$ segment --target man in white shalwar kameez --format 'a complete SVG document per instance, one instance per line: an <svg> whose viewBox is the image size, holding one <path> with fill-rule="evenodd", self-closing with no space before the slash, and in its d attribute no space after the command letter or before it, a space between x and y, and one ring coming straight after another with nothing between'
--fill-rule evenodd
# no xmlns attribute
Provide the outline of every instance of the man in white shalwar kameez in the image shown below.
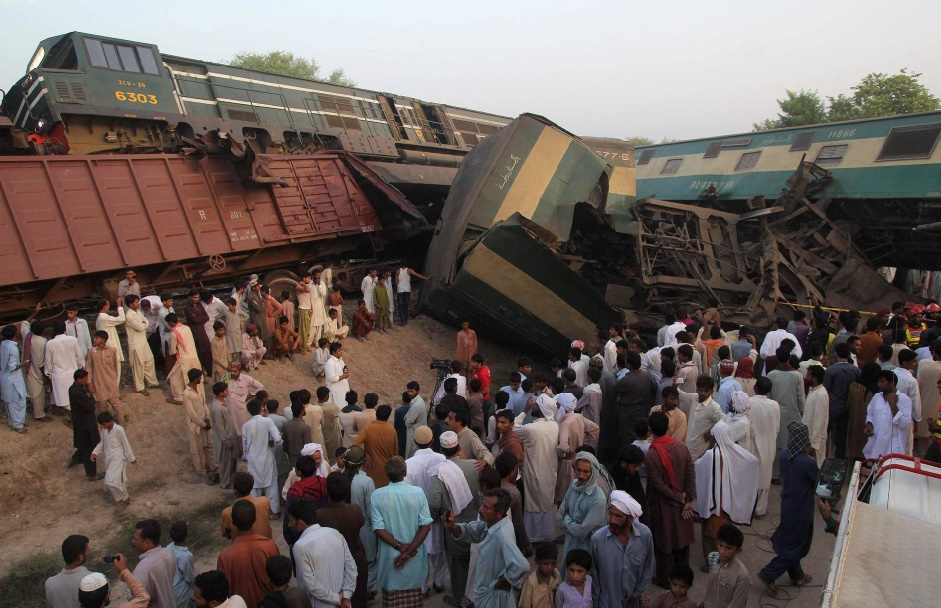
<svg viewBox="0 0 941 608"><path fill-rule="evenodd" d="M126 472L126 463L136 464L136 458L127 438L123 427L117 425L109 412L102 412L98 417L98 421L101 427L101 440L92 452L91 459L96 462L98 455L104 455L106 471L104 482L105 486L111 493L116 502L123 509L130 501L126 486L127 477Z"/></svg>
<svg viewBox="0 0 941 608"><path fill-rule="evenodd" d="M310 290L311 311L310 332L307 338L307 344L301 346L308 350L311 346L319 343L319 339L323 337L325 327L328 323L328 319L326 311L327 286L321 279L321 273L316 271L313 274L313 280L308 286Z"/></svg>
<svg viewBox="0 0 941 608"><path fill-rule="evenodd" d="M821 467L827 455L827 431L829 420L830 399L827 390L823 385L825 370L820 366L811 366L808 370L806 378L811 386L806 397L802 421L808 428L811 447L815 450L815 457L818 467Z"/></svg>
<svg viewBox="0 0 941 608"><path fill-rule="evenodd" d="M43 368L45 364L45 348L48 340L42 336L44 328L41 322L31 323L24 321L21 327L21 332L24 336L23 361L30 360L25 367L26 396L32 406L34 419L48 422L49 418L45 413L45 381Z"/></svg>
<svg viewBox="0 0 941 608"><path fill-rule="evenodd" d="M338 342L331 344L329 348L330 356L325 366L325 381L326 387L331 391L331 402L337 404L342 404L346 403L346 395L350 390L349 377L349 373L346 369L346 365L342 358L343 353L342 344Z"/></svg>
<svg viewBox="0 0 941 608"><path fill-rule="evenodd" d="M895 374L888 370L882 370L878 376L877 386L880 392L874 395L868 405L865 430L869 438L863 450L865 458L876 458L893 453L904 453L908 443L908 437L911 433L912 419L911 415L912 401L907 395L897 392Z"/></svg>
<svg viewBox="0 0 941 608"><path fill-rule="evenodd" d="M377 278L377 271L374 269L369 269L368 273L363 279L361 285L361 289L367 310L372 314L376 313L374 298L375 287L378 281Z"/></svg>
<svg viewBox="0 0 941 608"><path fill-rule="evenodd" d="M922 400L918 381L914 377L913 372L918 366L918 358L917 354L913 356L914 351L903 351L898 352L899 365L893 370L897 378L897 389L899 393L907 395L912 402L912 419L915 426L922 420ZM913 451L914 433L909 433L908 438L908 444L905 453L912 456Z"/></svg>
<svg viewBox="0 0 941 608"><path fill-rule="evenodd" d="M415 448L412 455L406 461L407 473L405 479L407 483L421 488L425 493L426 499L430 501L432 497L432 478L437 472L439 465L446 461L445 455L430 450L430 445L434 439L430 428L426 426L419 426L414 433L413 444ZM432 573L432 585L439 589L444 587L447 560L443 535L444 531L440 522L434 522L432 527L424 542L430 562L430 569ZM427 580L422 589L423 593L429 592Z"/></svg>
<svg viewBox="0 0 941 608"><path fill-rule="evenodd" d="M557 408L557 401L546 392L538 396L535 401L538 410L533 413L535 419L532 423L523 425L523 421L531 408L529 404L524 412L518 415L515 420L514 431L524 445L527 465L523 468L524 498L524 522L531 542L552 541L557 537L555 526L556 509L554 502L555 488L557 480L559 425L555 419Z"/></svg>
<svg viewBox="0 0 941 608"><path fill-rule="evenodd" d="M204 324L204 328L211 342L215 336L215 332L213 326L216 321L221 321L224 323L228 312L228 308L224 302L207 291L203 291L200 295L200 302L209 317L209 321Z"/></svg>
<svg viewBox="0 0 941 608"><path fill-rule="evenodd" d="M247 461L247 467L254 480L253 495L258 496L268 496L271 507L271 512L275 514L280 513L281 507L277 481L277 470L273 447L282 443L281 435L273 421L260 415L262 406L260 400L254 398L245 405L252 417L243 426L242 435L243 459Z"/></svg>
<svg viewBox="0 0 941 608"><path fill-rule="evenodd" d="M82 356L77 340L73 337L65 335L65 322L57 321L53 325L55 336L46 343L44 370L51 382L54 405L70 410L68 391L74 380L74 371L85 367L85 360Z"/></svg>
<svg viewBox="0 0 941 608"><path fill-rule="evenodd" d="M765 377L757 379L755 387L756 394L749 398L750 404L749 415L754 426L756 450L759 460L759 488L755 512L756 516L760 517L766 514L773 470L773 466L777 455L777 440L780 424L780 407L778 403L768 397L771 389L771 381Z"/></svg>
<svg viewBox="0 0 941 608"><path fill-rule="evenodd" d="M121 382L121 364L125 359L122 346L117 331L117 327L124 324L126 319L123 307L119 304L117 308L118 312L118 316L113 316L109 314L110 308L110 303L106 300L102 300L98 302L100 311L96 321L96 330L108 332L108 344L115 348L118 362L118 372L117 370L119 385Z"/></svg>
<svg viewBox="0 0 941 608"><path fill-rule="evenodd" d="M147 340L147 331L149 322L144 313L140 311L140 297L131 294L125 297L125 302L127 309L125 316L125 324L128 340L128 356L130 360L135 391L144 395L148 395L146 387L155 387L159 386L156 376L153 353Z"/></svg>
<svg viewBox="0 0 941 608"><path fill-rule="evenodd" d="M508 516L512 497L504 490L498 488L487 492L482 498L478 521L461 524L455 524L453 514L447 513L443 519L449 533L465 542L479 544L479 554L474 580L469 582L469 586L473 586L473 605L477 608L513 608L517 606L519 593L525 579L529 573L529 563L517 546L512 521Z"/></svg>

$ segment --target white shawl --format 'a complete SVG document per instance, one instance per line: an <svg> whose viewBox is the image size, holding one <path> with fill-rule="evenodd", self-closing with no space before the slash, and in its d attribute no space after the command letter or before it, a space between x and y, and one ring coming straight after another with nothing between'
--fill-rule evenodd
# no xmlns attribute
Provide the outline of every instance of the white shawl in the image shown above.
<svg viewBox="0 0 941 608"><path fill-rule="evenodd" d="M750 525L759 487L759 464L757 458L732 440L728 424L722 420L713 427L711 432L716 441L716 446L710 449L695 463L697 499L693 510L703 519L725 512L732 522L741 525Z"/></svg>
<svg viewBox="0 0 941 608"><path fill-rule="evenodd" d="M472 501L473 497L465 476L462 470L454 463L449 460L437 464L437 469L434 473L446 487L449 493L452 511L455 516L459 515Z"/></svg>

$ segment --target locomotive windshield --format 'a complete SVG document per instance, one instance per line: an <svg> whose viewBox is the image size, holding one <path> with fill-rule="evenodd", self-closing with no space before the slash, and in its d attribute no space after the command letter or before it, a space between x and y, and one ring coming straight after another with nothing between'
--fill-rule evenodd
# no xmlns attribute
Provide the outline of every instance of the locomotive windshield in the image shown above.
<svg viewBox="0 0 941 608"><path fill-rule="evenodd" d="M91 66L136 73L160 74L159 73L153 50L147 47L113 43L85 37L84 41Z"/></svg>

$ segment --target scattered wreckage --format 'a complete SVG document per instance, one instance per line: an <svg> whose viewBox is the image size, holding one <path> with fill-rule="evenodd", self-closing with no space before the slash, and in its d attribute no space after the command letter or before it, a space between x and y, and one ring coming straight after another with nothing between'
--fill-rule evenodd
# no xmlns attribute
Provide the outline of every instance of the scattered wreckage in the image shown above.
<svg viewBox="0 0 941 608"><path fill-rule="evenodd" d="M571 339L591 336L600 328L626 320L656 327L671 304L682 302L690 308L716 308L726 326L746 323L758 330L769 327L774 317L814 296L833 307L872 310L909 296L886 283L855 246L850 237L826 217L826 198L814 203L809 196L825 189L832 179L828 171L803 159L777 200L751 199L745 209L725 209L719 200L694 205L651 199L634 200L628 187L613 193L611 186L616 167L575 136L542 117L524 114L472 150L460 167L429 248L425 271L432 278L423 289L422 300L430 314L454 325L466 319L488 334L507 338L522 346L556 354L565 352Z"/></svg>

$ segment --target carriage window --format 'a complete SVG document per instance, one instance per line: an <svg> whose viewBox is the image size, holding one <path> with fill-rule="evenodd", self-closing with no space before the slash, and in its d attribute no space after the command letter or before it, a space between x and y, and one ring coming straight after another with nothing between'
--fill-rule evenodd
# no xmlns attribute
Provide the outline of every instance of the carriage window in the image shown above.
<svg viewBox="0 0 941 608"><path fill-rule="evenodd" d="M738 162L734 170L739 171L751 169L756 166L762 152L758 151L756 152L751 152L743 153Z"/></svg>
<svg viewBox="0 0 941 608"><path fill-rule="evenodd" d="M121 70L122 68L118 55L117 49L114 44L104 43L102 45L107 61L107 67L117 70Z"/></svg>
<svg viewBox="0 0 941 608"><path fill-rule="evenodd" d="M941 123L926 125L919 125L893 128L886 138L877 160L881 161L890 160L901 160L930 158L936 146L941 129Z"/></svg>
<svg viewBox="0 0 941 608"><path fill-rule="evenodd" d="M675 158L673 159L669 159L665 164L661 172L661 175L669 175L676 174L683 160L682 158Z"/></svg>
<svg viewBox="0 0 941 608"><path fill-rule="evenodd" d="M842 144L840 145L835 145L823 146L817 156L815 163L819 166L836 166L840 164L847 152L848 148L848 144Z"/></svg>
<svg viewBox="0 0 941 608"><path fill-rule="evenodd" d="M119 45L117 46L122 65L126 71L140 73L141 69L139 64L133 47Z"/></svg>
<svg viewBox="0 0 941 608"><path fill-rule="evenodd" d="M800 151L809 149L810 146L815 136L816 131L806 131L798 134L793 145L790 149L790 151Z"/></svg>
<svg viewBox="0 0 941 608"><path fill-rule="evenodd" d="M646 149L648 150L643 150L640 156L637 161L636 165L644 165L649 163L655 153L655 149Z"/></svg>
<svg viewBox="0 0 941 608"><path fill-rule="evenodd" d="M105 54L101 41L87 38L84 41L91 65L95 67L108 67L108 63Z"/></svg>
<svg viewBox="0 0 941 608"><path fill-rule="evenodd" d="M149 47L137 46L136 48L140 61L141 66L144 72L151 74L159 74L159 72L153 52Z"/></svg>

